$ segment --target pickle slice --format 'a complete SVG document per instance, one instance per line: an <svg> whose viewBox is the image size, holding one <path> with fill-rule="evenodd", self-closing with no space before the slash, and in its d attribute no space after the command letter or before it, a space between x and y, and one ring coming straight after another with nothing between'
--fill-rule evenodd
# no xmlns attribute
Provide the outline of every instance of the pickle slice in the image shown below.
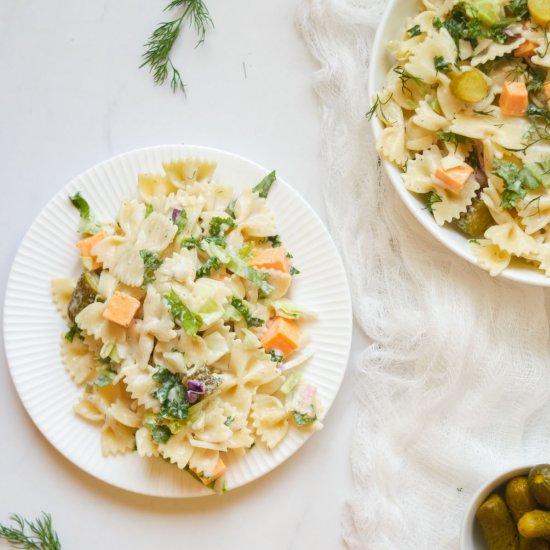
<svg viewBox="0 0 550 550"><path fill-rule="evenodd" d="M476 103L484 99L489 94L489 86L482 73L476 69L472 69L461 73L453 77L451 81L451 92L459 99L465 102L472 103Z"/></svg>
<svg viewBox="0 0 550 550"><path fill-rule="evenodd" d="M538 24L542 26L546 26L550 21L550 2L547 0L528 0L528 8L532 18Z"/></svg>

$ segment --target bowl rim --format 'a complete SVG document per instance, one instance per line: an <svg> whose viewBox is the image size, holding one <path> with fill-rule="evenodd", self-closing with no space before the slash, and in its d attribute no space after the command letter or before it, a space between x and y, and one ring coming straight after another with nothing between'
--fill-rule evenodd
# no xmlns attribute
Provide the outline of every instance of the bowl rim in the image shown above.
<svg viewBox="0 0 550 550"><path fill-rule="evenodd" d="M443 245L460 257L482 270L490 277L489 273L483 269L466 245L468 238L464 235L462 243L458 243L448 237L443 228L449 225L439 227L432 218L428 218L422 210L414 207L413 202L417 199L404 186L400 171L388 160L380 156L381 163L394 188L409 211L424 228ZM375 63L382 58L388 38L385 33L388 23L398 18L404 22L403 16L397 13L398 8L401 12L407 13L407 10L403 10L403 2L418 5L417 0L390 0L380 20L372 46L369 62L367 87L368 99L368 108L373 108L373 99L379 90L375 87L376 75L383 71L383 63ZM546 277L543 273L522 265L521 267L507 268L494 278L501 278L524 284L541 287L550 287L550 277ZM377 116L372 116L369 122L376 141L378 140L383 127Z"/></svg>
<svg viewBox="0 0 550 550"><path fill-rule="evenodd" d="M481 485L470 500L468 506L464 515L460 531L460 538L459 546L460 550L475 550L470 546L466 546L467 542L467 536L470 535L475 523L475 513L482 502L490 493L514 477L527 474L536 464L530 464L515 467L505 471L496 477L492 477Z"/></svg>

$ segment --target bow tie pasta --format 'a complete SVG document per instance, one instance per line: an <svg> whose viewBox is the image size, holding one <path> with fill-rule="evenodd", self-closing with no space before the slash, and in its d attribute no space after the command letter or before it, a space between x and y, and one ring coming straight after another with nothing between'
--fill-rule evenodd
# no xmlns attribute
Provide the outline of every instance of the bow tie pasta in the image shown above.
<svg viewBox="0 0 550 550"><path fill-rule="evenodd" d="M468 245L481 266L494 276L506 269L514 257L523 259L549 276L547 245L550 241L550 211L548 195L550 180L550 13L545 3L516 0L423 0L423 11L407 22L402 38L388 43L388 49L395 62L386 79L384 87L373 99L373 106L367 116L378 116L383 126L377 145L380 155L400 168L405 187L412 193L422 196L436 223L441 226L449 223L470 238Z"/></svg>
<svg viewBox="0 0 550 550"><path fill-rule="evenodd" d="M227 453L243 455L257 442L271 450L283 440L289 429L321 429L322 408L315 388L303 381L299 368L312 354L300 320L314 316L285 298L298 271L278 235L275 220L266 199L276 177L273 171L254 187L234 197L234 189L213 179L217 164L190 159L164 164L164 174L141 174L138 179L139 199L122 200L115 223L99 224L80 192L70 198L80 212L82 237L78 242L83 268L78 281L67 277L52 281L53 302L70 326L61 343L63 364L75 383L84 389L73 409L77 415L101 428L101 448L105 456L134 451L144 458L160 457L189 472L205 485L218 486L226 468L224 459Z"/></svg>

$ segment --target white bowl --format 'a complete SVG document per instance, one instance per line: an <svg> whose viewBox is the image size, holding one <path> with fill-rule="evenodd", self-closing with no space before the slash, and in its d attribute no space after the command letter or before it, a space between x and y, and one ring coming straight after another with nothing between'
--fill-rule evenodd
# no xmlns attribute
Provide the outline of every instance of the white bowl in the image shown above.
<svg viewBox="0 0 550 550"><path fill-rule="evenodd" d="M419 10L419 3L415 0L390 0L377 31L370 60L368 91L372 107L372 98L382 89L387 74L393 63L391 56L387 53L386 44L393 39L398 39L403 31L406 18L415 15ZM438 226L426 206L421 197L410 192L405 188L400 171L389 161L381 159L386 171L395 189L407 207L420 223L437 239L456 254L479 267L478 263L467 245L468 238L448 224L442 227ZM522 283L540 286L550 286L550 279L529 264L514 260L511 265L502 272L501 277ZM375 115L371 121L375 137L378 139L383 127Z"/></svg>
<svg viewBox="0 0 550 550"><path fill-rule="evenodd" d="M503 490L506 483L511 479L517 476L527 475L533 466L522 466L505 472L496 478L489 481L482 485L472 499L469 506L463 521L460 536L460 550L488 550L488 547L483 537L479 524L475 518L475 514L478 508L491 493L500 488Z"/></svg>

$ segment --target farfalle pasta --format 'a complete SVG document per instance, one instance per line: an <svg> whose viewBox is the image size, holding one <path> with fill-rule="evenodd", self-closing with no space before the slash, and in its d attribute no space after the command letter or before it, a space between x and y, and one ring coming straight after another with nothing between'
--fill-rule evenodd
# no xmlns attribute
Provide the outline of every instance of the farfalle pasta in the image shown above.
<svg viewBox="0 0 550 550"><path fill-rule="evenodd" d="M291 429L321 429L322 408L315 388L303 381L299 368L311 355L300 319L314 316L285 298L297 270L279 238L274 216L265 200L276 177L273 171L254 187L235 197L233 188L214 179L216 163L189 159L165 164L163 174L141 174L137 180L141 200L123 199L115 223L98 223L80 192L70 199L80 211L82 240L76 242L84 268L78 280L65 277L52 281L53 300L70 327L61 342L61 358L70 376L84 390L73 412L100 427L102 452L105 456L134 451L146 458L160 457L188 471L211 488L224 476L226 453L246 454L257 442L273 450Z"/></svg>
<svg viewBox="0 0 550 550"><path fill-rule="evenodd" d="M520 0L488 0L481 2L470 0L423 0L423 10L407 22L401 40L392 40L387 47L395 61L387 76L385 86L374 98L369 117L377 115L383 126L377 145L380 155L401 169L404 185L412 193L422 196L437 225L452 224L470 238L470 249L480 265L494 275L501 273L515 256L548 274L547 234L550 228L550 63L550 9L545 3Z"/></svg>

